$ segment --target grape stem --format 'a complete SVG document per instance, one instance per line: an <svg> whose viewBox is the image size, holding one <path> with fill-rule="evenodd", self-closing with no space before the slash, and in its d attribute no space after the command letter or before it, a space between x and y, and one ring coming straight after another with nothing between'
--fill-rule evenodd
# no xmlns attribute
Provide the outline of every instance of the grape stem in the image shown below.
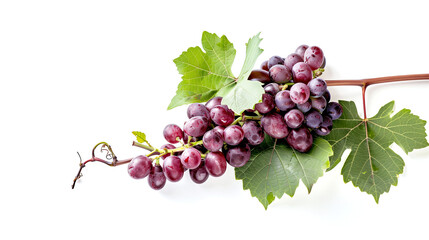
<svg viewBox="0 0 429 240"><path fill-rule="evenodd" d="M429 80L429 74L412 74L410 75L405 75L391 76L375 78L362 79L358 80L326 80L327 85L330 86L360 86L362 89L363 108L364 114L364 121L367 121L366 106L366 88L371 85L379 84L384 83L399 82L406 81L425 80Z"/></svg>

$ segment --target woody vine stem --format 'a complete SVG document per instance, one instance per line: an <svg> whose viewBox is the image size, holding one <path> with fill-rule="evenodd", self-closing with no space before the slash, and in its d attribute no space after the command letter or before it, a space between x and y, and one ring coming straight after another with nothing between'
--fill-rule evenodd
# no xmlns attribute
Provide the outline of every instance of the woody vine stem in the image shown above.
<svg viewBox="0 0 429 240"><path fill-rule="evenodd" d="M413 74L409 75L389 76L388 77L372 78L357 80L325 80L328 86L360 86L362 90L363 109L364 117L363 121L367 124L366 103L366 90L368 86L378 84L384 83L408 81L425 80L429 80L429 74ZM82 176L81 172L88 162L100 162L113 167L129 163L133 159L131 158L122 160L118 160L111 147L107 142L101 142L94 146L92 153L92 158L84 162L80 161L80 167L78 172L73 181L72 188L74 188L77 180ZM186 148L202 144L202 140L195 142L181 142L182 146L174 149L160 149L152 147L150 144L143 144L134 141L132 145L150 151L150 153L146 156L155 156L153 160L159 163L159 157L167 154L171 154L180 151L182 151ZM249 116L243 115L236 119L232 124L236 124L241 121L250 120L259 120L261 116ZM105 160L95 156L95 150L101 145L101 151L106 153ZM286 83L284 87L285 88L289 87Z"/></svg>

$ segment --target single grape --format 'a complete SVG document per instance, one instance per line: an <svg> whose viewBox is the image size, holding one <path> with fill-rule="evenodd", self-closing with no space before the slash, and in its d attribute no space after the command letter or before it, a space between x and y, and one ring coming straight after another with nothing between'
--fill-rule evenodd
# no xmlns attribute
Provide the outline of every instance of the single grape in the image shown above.
<svg viewBox="0 0 429 240"><path fill-rule="evenodd" d="M323 96L329 104L329 101L330 103L331 97L329 90L327 89L323 95Z"/></svg>
<svg viewBox="0 0 429 240"><path fill-rule="evenodd" d="M313 77L313 73L310 67L307 63L303 62L299 62L295 64L292 69L293 78L294 82L301 82L305 84L307 84Z"/></svg>
<svg viewBox="0 0 429 240"><path fill-rule="evenodd" d="M313 144L313 138L310 132L307 128L303 127L302 127L298 129L292 129L290 133L287 138L287 141L290 146L294 149L300 152L308 152L311 148Z"/></svg>
<svg viewBox="0 0 429 240"><path fill-rule="evenodd" d="M279 92L278 92L275 97L275 103L278 109L282 111L287 111L295 107L295 103L291 100L290 95L290 91L288 90L283 90Z"/></svg>
<svg viewBox="0 0 429 240"><path fill-rule="evenodd" d="M274 102L274 98L271 94L265 93L262 96L262 102L260 103L255 104L255 108L259 113L264 114L265 114L271 111L275 106Z"/></svg>
<svg viewBox="0 0 429 240"><path fill-rule="evenodd" d="M298 104L296 105L299 110L304 113L306 113L311 110L312 107L310 102L306 101L308 102L306 102L302 104Z"/></svg>
<svg viewBox="0 0 429 240"><path fill-rule="evenodd" d="M227 127L226 127L224 131L224 141L229 145L234 146L239 144L244 138L244 133L243 128L237 125L232 125Z"/></svg>
<svg viewBox="0 0 429 240"><path fill-rule="evenodd" d="M211 109L215 107L216 106L221 105L222 97L215 97L211 99L205 104L205 106L210 113Z"/></svg>
<svg viewBox="0 0 429 240"><path fill-rule="evenodd" d="M209 121L210 119L210 114L208 109L203 104L199 103L193 103L188 106L187 113L188 118L191 118L197 116L201 116L207 118Z"/></svg>
<svg viewBox="0 0 429 240"><path fill-rule="evenodd" d="M300 45L296 50L295 52L300 56L301 56L302 59L304 59L304 55L306 50L307 50L309 46L307 45Z"/></svg>
<svg viewBox="0 0 429 240"><path fill-rule="evenodd" d="M307 85L303 83L296 83L291 87L290 92L290 97L293 102L297 104L304 104L309 99L310 95L310 91Z"/></svg>
<svg viewBox="0 0 429 240"><path fill-rule="evenodd" d="M226 170L227 166L226 160L222 152L209 152L206 156L205 161L205 165L206 169L211 176L218 177L224 174Z"/></svg>
<svg viewBox="0 0 429 240"><path fill-rule="evenodd" d="M163 164L164 173L167 179L172 182L176 182L180 180L183 176L185 170L184 169L181 163L181 159L177 156L170 156L166 158L165 157Z"/></svg>
<svg viewBox="0 0 429 240"><path fill-rule="evenodd" d="M306 125L310 128L314 128L312 129L318 128L321 124L323 120L323 118L321 114L317 111L313 109L311 110L305 114L305 119Z"/></svg>
<svg viewBox="0 0 429 240"><path fill-rule="evenodd" d="M323 79L319 78L314 78L316 79L312 79L307 85L309 87L311 96L319 97L323 95L327 89L327 85L325 81Z"/></svg>
<svg viewBox="0 0 429 240"><path fill-rule="evenodd" d="M333 125L332 119L328 116L323 116L323 121L319 128L315 129L314 128L315 133L319 135L320 136L325 136L329 134L331 132Z"/></svg>
<svg viewBox="0 0 429 240"><path fill-rule="evenodd" d="M203 137L203 144L206 149L213 152L219 151L222 147L224 142L223 141L223 137L220 132L213 130L209 130L211 131L206 132Z"/></svg>
<svg viewBox="0 0 429 240"><path fill-rule="evenodd" d="M226 155L226 159L229 164L234 167L241 167L245 165L249 160L251 155L251 151L249 145L247 144L241 144L241 145L229 148Z"/></svg>
<svg viewBox="0 0 429 240"><path fill-rule="evenodd" d="M320 68L323 62L324 56L322 49L316 46L311 46L305 51L304 58L304 62L308 64L312 70L316 70L316 69Z"/></svg>
<svg viewBox="0 0 429 240"><path fill-rule="evenodd" d="M270 94L274 96L280 91L280 88L278 84L276 83L270 83L268 84L264 87L265 94L266 93Z"/></svg>
<svg viewBox="0 0 429 240"><path fill-rule="evenodd" d="M216 126L216 127L212 129L212 131L217 132L221 135L222 142L223 140L224 142L224 138L223 138L225 127L221 126Z"/></svg>
<svg viewBox="0 0 429 240"><path fill-rule="evenodd" d="M269 77L269 72L265 70L257 69L256 70L252 70L251 74L249 75L248 80L254 81L258 81L263 83L267 83L271 82L270 75Z"/></svg>
<svg viewBox="0 0 429 240"><path fill-rule="evenodd" d="M146 156L140 155L133 158L128 165L128 172L131 177L135 179L141 179L149 175L150 172L152 168L152 160L148 157Z"/></svg>
<svg viewBox="0 0 429 240"><path fill-rule="evenodd" d="M322 96L320 97L313 97L311 98L311 102L312 108L320 112L321 114L326 109L327 103L324 97Z"/></svg>
<svg viewBox="0 0 429 240"><path fill-rule="evenodd" d="M181 155L180 160L181 158L181 163L185 168L190 169L194 169L198 167L200 165L201 161L201 154L197 149L190 147L192 148L186 148Z"/></svg>
<svg viewBox="0 0 429 240"><path fill-rule="evenodd" d="M329 102L326 108L325 114L331 118L332 120L336 120L341 117L343 111L342 107L339 103L335 102Z"/></svg>
<svg viewBox="0 0 429 240"><path fill-rule="evenodd" d="M297 109L293 109L291 110L285 114L284 118L287 125L291 128L299 128L302 124L303 123L305 118L303 113L299 110Z"/></svg>
<svg viewBox="0 0 429 240"><path fill-rule="evenodd" d="M280 114L276 113L269 113L271 114L264 115L261 119L261 124L265 132L270 136L277 139L284 138L288 135L289 131L284 119Z"/></svg>
<svg viewBox="0 0 429 240"><path fill-rule="evenodd" d="M264 139L264 132L261 126L255 121L246 121L242 127L242 128L244 132L244 136L247 140L250 145L254 146L258 145L262 143Z"/></svg>
<svg viewBox="0 0 429 240"><path fill-rule="evenodd" d="M148 182L150 187L155 190L159 190L163 188L165 186L166 182L166 178L163 172L163 170L161 166L159 165L155 165L152 169L148 177Z"/></svg>
<svg viewBox="0 0 429 240"><path fill-rule="evenodd" d="M269 70L268 65L268 60L264 61L261 65L261 69L267 71Z"/></svg>
<svg viewBox="0 0 429 240"><path fill-rule="evenodd" d="M208 119L200 116L195 116L197 117L193 117L186 122L184 128L185 133L189 135L190 136L196 137L200 137L203 136L207 129L209 125Z"/></svg>
<svg viewBox="0 0 429 240"><path fill-rule="evenodd" d="M288 67L290 69L292 69L295 64L299 62L303 62L304 61L302 57L298 54L297 53L294 53L290 54L285 58L284 65Z"/></svg>
<svg viewBox="0 0 429 240"><path fill-rule="evenodd" d="M274 82L282 84L285 83L289 82L292 78L292 74L290 69L286 66L284 65L275 65L269 69L269 73L270 77Z"/></svg>
<svg viewBox="0 0 429 240"><path fill-rule="evenodd" d="M174 145L170 144L165 144L161 146L160 149L175 149L176 147ZM162 155L161 158L164 159L172 154L168 153L168 154Z"/></svg>
<svg viewBox="0 0 429 240"><path fill-rule="evenodd" d="M164 138L170 143L177 143L179 142L176 138L183 139L183 132L181 128L178 125L174 124L169 124L164 128L163 132Z"/></svg>
<svg viewBox="0 0 429 240"><path fill-rule="evenodd" d="M268 61L268 65L267 63L268 69L272 69L270 68L276 65L283 65L284 63L284 59L279 56L272 56Z"/></svg>
<svg viewBox="0 0 429 240"><path fill-rule="evenodd" d="M210 116L213 122L217 125L223 126L227 126L231 124L234 120L235 115L233 111L229 109L226 105L218 105L220 106L215 106L210 112Z"/></svg>
<svg viewBox="0 0 429 240"><path fill-rule="evenodd" d="M209 174L205 167L204 161L202 161L200 165L196 168L189 171L190 177L192 181L198 184L202 184L203 183L208 179L209 175Z"/></svg>

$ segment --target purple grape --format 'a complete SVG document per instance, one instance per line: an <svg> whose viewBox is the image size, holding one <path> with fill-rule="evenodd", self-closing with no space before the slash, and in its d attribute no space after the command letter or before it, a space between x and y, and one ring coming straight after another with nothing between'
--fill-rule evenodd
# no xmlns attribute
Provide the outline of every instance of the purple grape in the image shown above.
<svg viewBox="0 0 429 240"><path fill-rule="evenodd" d="M269 77L269 72L264 70L258 69L254 70L253 69L250 75L249 74L248 80L254 81L258 81L263 83L267 83L271 82L270 75Z"/></svg>
<svg viewBox="0 0 429 240"><path fill-rule="evenodd" d="M210 113L211 109L215 107L216 106L221 105L222 97L215 97L211 99L205 104L205 106Z"/></svg>
<svg viewBox="0 0 429 240"><path fill-rule="evenodd" d="M183 176L185 170L184 169L181 163L181 159L177 156L170 156L166 158L165 157L163 164L164 173L167 179L172 182L176 182L180 180Z"/></svg>
<svg viewBox="0 0 429 240"><path fill-rule="evenodd" d="M261 124L265 132L270 136L277 139L285 138L288 135L289 131L284 119L280 114L276 113L269 113L271 114L264 115L261 120Z"/></svg>
<svg viewBox="0 0 429 240"><path fill-rule="evenodd" d="M323 62L324 56L323 52L319 47L315 46L311 46L305 51L304 58L304 62L308 64L312 70L316 70L316 69L320 68Z"/></svg>
<svg viewBox="0 0 429 240"><path fill-rule="evenodd" d="M226 127L224 131L224 141L229 145L234 146L239 144L244 138L244 133L243 128L237 125L232 125L227 127Z"/></svg>
<svg viewBox="0 0 429 240"><path fill-rule="evenodd" d="M146 156L140 155L133 158L128 165L128 172L131 177L135 179L141 179L149 175L150 172L152 168L152 160L148 157Z"/></svg>
<svg viewBox="0 0 429 240"><path fill-rule="evenodd" d="M300 45L296 50L295 52L300 56L301 56L302 59L304 59L304 57L305 51L310 47L307 45Z"/></svg>
<svg viewBox="0 0 429 240"><path fill-rule="evenodd" d="M163 170L161 166L159 165L155 165L155 167L153 167L148 177L148 182L150 187L155 190L159 190L161 189L165 186L166 182L166 178L163 172Z"/></svg>
<svg viewBox="0 0 429 240"><path fill-rule="evenodd" d="M306 113L311 110L312 107L310 102L306 101L308 102L306 102L302 104L298 104L296 105L299 110L304 113Z"/></svg>
<svg viewBox="0 0 429 240"><path fill-rule="evenodd" d="M212 129L212 131L217 132L221 135L222 142L223 140L224 142L224 138L223 138L225 127L221 126L216 126L216 127Z"/></svg>
<svg viewBox="0 0 429 240"><path fill-rule="evenodd" d="M165 144L161 146L160 149L175 149L176 147L174 145L170 144ZM162 155L161 158L164 159L172 154L168 153L168 154Z"/></svg>
<svg viewBox="0 0 429 240"><path fill-rule="evenodd" d="M285 58L284 65L290 69L292 69L295 64L299 62L303 62L304 61L303 59L300 55L296 53L293 53L289 55Z"/></svg>
<svg viewBox="0 0 429 240"><path fill-rule="evenodd" d="M325 81L323 79L319 78L314 78L316 79L312 79L307 85L309 87L311 96L319 97L323 95L327 89L327 85Z"/></svg>
<svg viewBox="0 0 429 240"><path fill-rule="evenodd" d="M313 138L310 132L307 128L303 127L302 127L298 129L292 129L290 133L287 138L287 141L290 146L294 149L302 153L307 152L310 150L313 144Z"/></svg>
<svg viewBox="0 0 429 240"><path fill-rule="evenodd" d="M241 145L233 147L228 150L226 155L226 159L229 164L234 167L241 167L245 165L249 160L251 155L251 151L249 145L247 144L241 144Z"/></svg>
<svg viewBox="0 0 429 240"><path fill-rule="evenodd" d="M315 129L314 128L315 133L319 135L320 136L324 136L328 135L331 131L333 126L332 119L328 116L323 116L323 121L319 128Z"/></svg>
<svg viewBox="0 0 429 240"><path fill-rule="evenodd" d="M313 109L314 110L309 111L305 116L306 125L310 128L314 128L312 129L318 128L321 124L323 120L323 118L321 114L317 111Z"/></svg>
<svg viewBox="0 0 429 240"><path fill-rule="evenodd" d="M185 133L193 137L199 137L203 136L207 129L209 125L208 119L200 116L195 116L197 117L193 117L186 122L184 128Z"/></svg>
<svg viewBox="0 0 429 240"><path fill-rule="evenodd" d="M292 74L290 69L284 65L275 65L269 69L269 73L270 77L274 82L282 84L285 83L289 82L292 78Z"/></svg>
<svg viewBox="0 0 429 240"><path fill-rule="evenodd" d="M213 152L219 151L223 146L223 137L220 132L213 130L209 130L211 131L206 132L203 137L203 144L206 149Z"/></svg>
<svg viewBox="0 0 429 240"><path fill-rule="evenodd" d="M266 93L270 94L274 96L280 91L280 88L278 84L276 83L270 83L268 84L264 87L265 94Z"/></svg>
<svg viewBox="0 0 429 240"><path fill-rule="evenodd" d="M324 92L323 97L327 100L325 101L330 102L331 97L330 93L328 89L326 89L325 94Z"/></svg>
<svg viewBox="0 0 429 240"><path fill-rule="evenodd" d="M176 138L183 139L183 132L181 128L178 125L174 124L170 124L166 126L163 131L164 138L170 143L177 143L179 142Z"/></svg>
<svg viewBox="0 0 429 240"><path fill-rule="evenodd" d="M271 111L275 106L274 102L274 98L271 94L265 93L262 96L262 102L260 103L255 104L255 108L259 113L264 114L265 114Z"/></svg>
<svg viewBox="0 0 429 240"><path fill-rule="evenodd" d="M292 69L293 79L295 83L300 82L307 84L313 77L313 73L310 67L307 63L301 62L299 62L295 64Z"/></svg>
<svg viewBox="0 0 429 240"><path fill-rule="evenodd" d="M331 118L332 120L336 120L341 117L343 111L342 107L339 103L335 102L329 102L326 108L325 114Z"/></svg>
<svg viewBox="0 0 429 240"><path fill-rule="evenodd" d="M261 126L255 121L246 121L242 127L242 128L244 132L244 136L247 140L250 145L254 146L258 145L262 143L264 139L264 132Z"/></svg>
<svg viewBox="0 0 429 240"><path fill-rule="evenodd" d="M206 155L205 162L205 167L208 172L211 176L218 177L224 174L226 170L227 166L226 160L222 152L210 152Z"/></svg>
<svg viewBox="0 0 429 240"><path fill-rule="evenodd" d="M216 125L223 126L227 126L231 124L234 120L235 115L233 111L229 109L226 105L218 105L220 106L215 106L210 112L210 116L212 120Z"/></svg>
<svg viewBox="0 0 429 240"><path fill-rule="evenodd" d="M201 116L207 118L209 121L210 119L210 114L208 109L203 104L199 103L193 103L188 106L187 113L188 118L191 118L197 116Z"/></svg>
<svg viewBox="0 0 429 240"><path fill-rule="evenodd" d="M203 160L200 165L196 168L189 171L190 177L192 181L198 184L202 184L203 183L208 179L209 175L209 174L205 167L204 162Z"/></svg>
<svg viewBox="0 0 429 240"><path fill-rule="evenodd" d="M181 155L180 160L181 158L181 163L185 168L190 169L194 169L198 167L200 165L201 161L201 154L197 149L190 147L192 148L189 148L185 149Z"/></svg>
<svg viewBox="0 0 429 240"><path fill-rule="evenodd" d="M307 85L303 83L296 83L291 87L290 92L290 97L293 102L297 104L303 104L308 101L308 100L310 96L310 91Z"/></svg>
<svg viewBox="0 0 429 240"><path fill-rule="evenodd" d="M272 69L270 68L276 65L283 65L284 63L284 59L279 56L272 56L268 61L267 65L269 70L270 69Z"/></svg>
<svg viewBox="0 0 429 240"><path fill-rule="evenodd" d="M194 148L200 152L200 153L204 153L208 151L207 150L203 145L196 145L192 147Z"/></svg>
<svg viewBox="0 0 429 240"><path fill-rule="evenodd" d="M275 97L275 103L278 109L282 111L287 111L295 107L295 103L291 100L290 95L290 91L288 90L283 90L279 92L278 92Z"/></svg>
<svg viewBox="0 0 429 240"><path fill-rule="evenodd" d="M318 113L324 113L322 112L326 109L327 103L324 97L313 97L312 96L311 101L312 108L318 111L320 112Z"/></svg>
<svg viewBox="0 0 429 240"><path fill-rule="evenodd" d="M266 71L270 70L268 67L268 60L264 61L261 63L261 69Z"/></svg>
<svg viewBox="0 0 429 240"><path fill-rule="evenodd" d="M291 110L285 114L284 118L287 125L291 128L299 128L302 124L303 123L305 118L303 113L299 110L295 109L293 109Z"/></svg>

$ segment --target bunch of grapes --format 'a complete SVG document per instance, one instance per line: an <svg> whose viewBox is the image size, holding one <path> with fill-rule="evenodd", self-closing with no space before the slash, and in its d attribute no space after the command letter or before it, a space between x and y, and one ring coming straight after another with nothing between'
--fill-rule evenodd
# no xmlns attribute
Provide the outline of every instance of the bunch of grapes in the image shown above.
<svg viewBox="0 0 429 240"><path fill-rule="evenodd" d="M315 137L328 135L332 129L332 121L338 119L342 113L342 106L335 102L330 102L330 95L325 81L319 77L322 72L326 61L322 50L316 46L301 45L291 54L285 58L274 56L263 62L260 69L253 70L249 77L250 81L259 81L263 83L265 92L260 103L255 104L254 108L246 110L240 115L235 114L227 105L222 105L222 97L214 97L205 104L196 103L189 105L187 111L188 119L182 128L175 124L170 124L165 127L163 133L168 144L162 145L154 164L152 158L145 156L138 156L131 160L127 169L131 177L138 179L148 177L149 186L157 190L163 188L167 180L174 182L180 181L188 169L193 182L200 184L206 181L209 176L218 177L224 174L228 164L233 167L242 167L249 161L251 154L251 148L260 144L264 141L265 133L274 139L285 139L290 147L300 152L308 152L311 148ZM163 160L161 165L159 159Z"/></svg>

